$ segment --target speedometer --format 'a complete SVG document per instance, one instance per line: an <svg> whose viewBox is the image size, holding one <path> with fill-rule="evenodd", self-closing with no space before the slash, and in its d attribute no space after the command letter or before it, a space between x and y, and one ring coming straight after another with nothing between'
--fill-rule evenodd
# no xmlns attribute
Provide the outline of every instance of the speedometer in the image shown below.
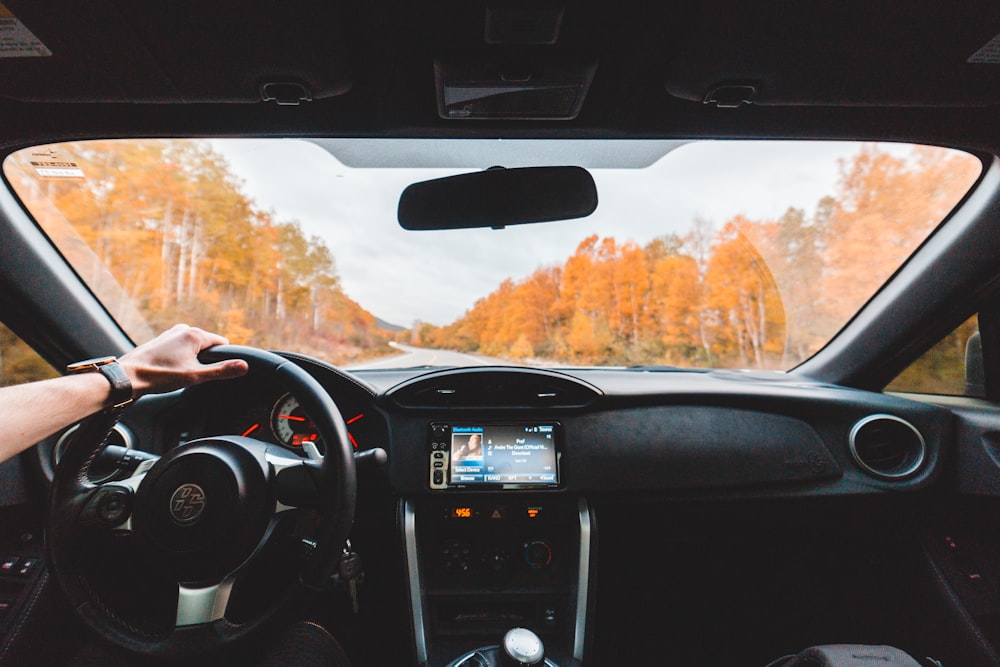
<svg viewBox="0 0 1000 667"><path fill-rule="evenodd" d="M290 394L285 394L275 404L272 410L270 421L272 430L279 443L292 449L300 450L305 442L315 442L317 447L322 454L325 448L318 439L318 432L313 422L302 410L297 398Z"/></svg>

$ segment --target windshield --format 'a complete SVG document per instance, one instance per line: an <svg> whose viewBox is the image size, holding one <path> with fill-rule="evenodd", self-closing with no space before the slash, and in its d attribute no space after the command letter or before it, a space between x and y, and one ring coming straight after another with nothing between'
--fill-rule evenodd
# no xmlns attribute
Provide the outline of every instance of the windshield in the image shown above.
<svg viewBox="0 0 1000 667"><path fill-rule="evenodd" d="M933 147L845 142L773 142L361 140L253 140L106 140L49 145L20 150L4 160L4 175L31 215L130 337L140 343L179 321L221 332L232 342L305 353L348 367L496 364L547 366L657 366L789 369L812 355L839 331L952 210L981 174L981 161L963 152ZM399 193L411 183L500 165L514 167L571 163L591 170L601 200L596 212L585 219L494 229L405 232L395 220Z"/></svg>

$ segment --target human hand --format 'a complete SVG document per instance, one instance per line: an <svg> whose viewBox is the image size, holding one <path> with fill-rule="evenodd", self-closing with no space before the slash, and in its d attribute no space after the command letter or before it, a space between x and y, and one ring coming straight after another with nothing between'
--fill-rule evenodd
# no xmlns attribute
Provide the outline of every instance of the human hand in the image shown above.
<svg viewBox="0 0 1000 667"><path fill-rule="evenodd" d="M183 324L178 324L151 340L137 347L120 358L119 363L131 379L134 398L150 393L164 393L203 382L239 377L247 373L249 367L245 361L236 359L207 364L202 364L197 357L202 350L217 345L229 343L225 337Z"/></svg>

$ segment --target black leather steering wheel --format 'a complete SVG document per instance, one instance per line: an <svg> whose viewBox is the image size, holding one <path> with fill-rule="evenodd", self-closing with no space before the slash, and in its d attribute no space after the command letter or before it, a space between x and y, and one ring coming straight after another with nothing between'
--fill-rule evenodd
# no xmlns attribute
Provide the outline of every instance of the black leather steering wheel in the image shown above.
<svg viewBox="0 0 1000 667"><path fill-rule="evenodd" d="M323 586L335 569L353 524L356 498L356 476L353 450L342 418L333 400L312 376L281 356L254 348L225 345L205 350L199 357L205 362L236 358L248 361L250 373L267 374L298 398L326 446L325 457L317 461L304 460L243 436L220 436L191 441L172 450L146 468L142 465L129 480L96 485L88 481L88 470L106 442L118 415L114 410L85 419L67 447L55 474L46 523L46 543L50 568L81 619L106 640L131 653L172 660L199 656L244 640L306 594ZM129 534L169 567L178 585L176 621L171 629L153 630L135 622L108 603L97 584L81 564L78 551L85 540ZM306 502L317 509L321 517L315 547L301 569L295 584L284 591L277 602L237 622L225 617L232 590L268 538L279 514Z"/></svg>

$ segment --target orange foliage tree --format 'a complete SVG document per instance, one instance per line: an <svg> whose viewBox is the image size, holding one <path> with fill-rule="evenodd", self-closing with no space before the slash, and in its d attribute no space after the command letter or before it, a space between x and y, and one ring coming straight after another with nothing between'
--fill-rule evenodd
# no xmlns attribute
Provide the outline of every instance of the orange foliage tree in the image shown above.
<svg viewBox="0 0 1000 667"><path fill-rule="evenodd" d="M6 171L37 220L129 333L140 341L180 320L220 332L236 343L313 353L338 363L390 351L386 344L391 335L379 328L374 317L345 295L340 286L332 252L320 238L306 236L296 221L278 221L249 198L223 158L206 141L99 141L70 144L59 149L72 154L85 175L83 179L39 179L21 155L15 154Z"/></svg>
<svg viewBox="0 0 1000 667"><path fill-rule="evenodd" d="M518 359L532 357L578 364L658 364L711 367L786 368L799 363L818 350L877 289L947 214L976 178L978 163L964 155L939 149L918 147L905 156L864 145L851 159L842 162L835 192L819 200L811 216L801 209L789 208L778 220L753 220L737 214L716 231L708 221L697 217L687 235L655 238L644 246L593 235L583 240L561 266L544 268L521 280L506 279L496 291L480 300L453 324L434 330L427 338L428 344Z"/></svg>

